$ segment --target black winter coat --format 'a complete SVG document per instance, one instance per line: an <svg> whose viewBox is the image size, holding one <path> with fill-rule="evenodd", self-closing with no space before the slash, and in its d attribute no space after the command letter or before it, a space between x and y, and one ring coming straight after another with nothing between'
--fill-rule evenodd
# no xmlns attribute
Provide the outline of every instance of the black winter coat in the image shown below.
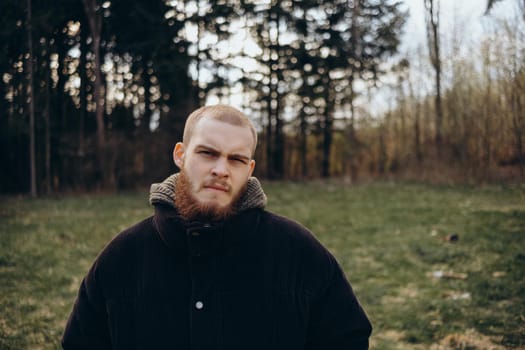
<svg viewBox="0 0 525 350"><path fill-rule="evenodd" d="M292 221L261 209L252 209L245 211L219 226L195 224L187 226L180 220L174 209L167 206L157 206L155 215L122 232L103 250L82 282L77 300L67 324L62 342L64 349L126 349L228 349L271 350L286 349L367 349L371 326L336 260L313 236L307 229Z"/></svg>

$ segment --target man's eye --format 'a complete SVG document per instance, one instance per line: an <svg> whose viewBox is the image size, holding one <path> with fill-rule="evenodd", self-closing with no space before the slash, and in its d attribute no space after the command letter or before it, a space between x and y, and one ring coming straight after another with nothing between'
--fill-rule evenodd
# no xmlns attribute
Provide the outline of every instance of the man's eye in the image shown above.
<svg viewBox="0 0 525 350"><path fill-rule="evenodd" d="M246 164L246 161L244 159L240 158L233 158L233 162L234 161L237 163Z"/></svg>

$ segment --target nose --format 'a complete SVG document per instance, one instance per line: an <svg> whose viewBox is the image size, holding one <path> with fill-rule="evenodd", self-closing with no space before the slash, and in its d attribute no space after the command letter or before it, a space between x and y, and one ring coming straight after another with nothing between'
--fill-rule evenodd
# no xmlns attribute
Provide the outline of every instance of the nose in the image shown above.
<svg viewBox="0 0 525 350"><path fill-rule="evenodd" d="M212 170L212 175L214 176L223 178L224 177L228 177L229 172L228 165L228 160L223 157L219 157L215 163L214 164Z"/></svg>

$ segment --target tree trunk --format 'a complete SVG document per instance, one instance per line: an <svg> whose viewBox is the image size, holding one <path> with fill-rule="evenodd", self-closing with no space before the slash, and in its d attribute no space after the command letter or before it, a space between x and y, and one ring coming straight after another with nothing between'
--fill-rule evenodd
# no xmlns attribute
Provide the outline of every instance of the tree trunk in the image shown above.
<svg viewBox="0 0 525 350"><path fill-rule="evenodd" d="M301 178L305 180L308 176L307 157L307 128L306 113L304 107L304 102L302 102L302 107L299 112L300 130L300 143L299 147L300 152L301 172Z"/></svg>
<svg viewBox="0 0 525 350"><path fill-rule="evenodd" d="M357 137L355 125L355 108L354 104L355 100L354 79L353 73L349 79L349 94L348 99L350 111L349 116L347 123L347 140L346 145L347 151L345 152L346 156L345 162L348 164L346 168L348 169L347 175L349 175L352 183L356 183L358 179L358 162L357 158L359 150L358 151L359 143Z"/></svg>
<svg viewBox="0 0 525 350"><path fill-rule="evenodd" d="M281 107L281 94L279 91L278 86L279 82L283 81L282 71L279 65L279 46L280 48L279 37L280 33L279 26L280 18L278 10L274 10L274 7L278 6L276 0L271 4L270 22L274 22L277 28L275 38L269 30L269 38L271 43L270 54L270 80L269 84L270 88L270 109L275 123L273 126L273 138L272 155L270 159L272 164L272 172L273 178L280 179L284 178L284 145L283 122L281 115L280 117Z"/></svg>
<svg viewBox="0 0 525 350"><path fill-rule="evenodd" d="M487 84L485 94L483 110L483 146L484 148L483 153L483 162L484 172L483 176L486 180L486 178L490 177L490 171L492 159L491 160L492 150L492 145L491 138L493 133L491 124L492 112L491 96L492 94L491 90L492 80L490 75L488 65L491 63L487 62L486 72L485 73L487 81L486 84Z"/></svg>
<svg viewBox="0 0 525 350"><path fill-rule="evenodd" d="M441 157L441 149L443 141L442 138L443 110L442 106L441 85L441 78L442 68L440 56L439 27L439 0L423 0L426 8L427 30L428 41L430 56L430 60L434 69L435 75L435 85L436 89L435 102L435 144L438 157Z"/></svg>
<svg viewBox="0 0 525 350"><path fill-rule="evenodd" d="M323 117L324 121L323 130L323 144L322 151L323 149L322 162L322 172L321 174L323 178L328 178L330 175L330 160L332 140L332 123L333 125L332 116L333 102L331 96L331 87L330 81L327 75L324 80L324 91L325 107Z"/></svg>
<svg viewBox="0 0 525 350"><path fill-rule="evenodd" d="M517 91L513 89L512 96L512 120L515 138L517 158L520 172L520 176L523 178L525 175L525 157L523 149L523 140L524 128L523 121L525 118L520 118L520 113L523 114L522 104L519 96Z"/></svg>
<svg viewBox="0 0 525 350"><path fill-rule="evenodd" d="M270 92L266 98L267 108L267 115L266 138L266 176L271 179L275 178L274 177L273 162L272 156L273 156L274 139L273 132L273 116L271 104L272 104L271 93ZM269 85L270 90L271 91L271 86Z"/></svg>
<svg viewBox="0 0 525 350"><path fill-rule="evenodd" d="M413 84L410 78L408 79L410 99L415 102L414 119L414 148L419 171L421 171L423 156L421 146L421 102L417 101L416 96L414 90Z"/></svg>
<svg viewBox="0 0 525 350"><path fill-rule="evenodd" d="M421 146L421 127L420 123L421 105L419 102L416 102L415 116L414 129L414 144L417 162L420 171L422 166L423 156Z"/></svg>
<svg viewBox="0 0 525 350"><path fill-rule="evenodd" d="M88 47L87 46L87 33L85 30L81 30L80 34L81 38L80 46L79 69L80 82L79 95L80 106L79 111L78 149L77 153L76 180L81 187L85 189L87 184L86 185L85 171L84 167L86 156L86 146L85 142L86 128L86 121L88 104L87 97L88 77L86 68Z"/></svg>
<svg viewBox="0 0 525 350"><path fill-rule="evenodd" d="M150 107L151 101L151 87L152 87L150 74L148 71L149 67L148 66L149 58L144 57L142 63L142 77L144 89L144 113L141 121L140 128L143 134L149 133L152 114L152 111Z"/></svg>
<svg viewBox="0 0 525 350"><path fill-rule="evenodd" d="M307 117L305 109L306 105L306 97L308 92L307 85L307 75L304 69L301 69L301 78L302 82L299 93L300 103L301 107L299 113L299 138L299 149L300 155L299 155L301 167L301 172L300 177L305 180L308 176L308 172L307 155L308 150L307 145ZM299 42L300 47L300 51L303 55L306 51L306 46L305 42L307 38L306 29ZM306 11L303 11L302 20L307 23Z"/></svg>
<svg viewBox="0 0 525 350"><path fill-rule="evenodd" d="M388 123L386 119L381 126L379 128L379 134L378 167L378 172L380 175L384 175L386 173L387 169L387 164L388 156L386 148L386 131L387 127L384 125ZM388 119L388 114L387 117Z"/></svg>
<svg viewBox="0 0 525 350"><path fill-rule="evenodd" d="M35 121L34 100L33 81L34 77L33 66L33 56L32 33L32 16L31 0L27 0L27 22L26 26L27 34L28 53L27 63L28 75L27 98L29 105L29 124L30 146L30 192L32 197L36 197L37 195L36 175L35 134Z"/></svg>
<svg viewBox="0 0 525 350"><path fill-rule="evenodd" d="M114 187L115 183L112 170L109 165L108 152L106 145L104 114L104 104L105 100L103 92L104 86L102 79L101 58L101 43L102 21L102 15L98 13L99 7L96 0L83 0L84 8L90 29L91 37L91 47L93 55L93 61L95 78L94 87L94 96L95 110L97 129L97 146L98 152L100 173L102 174L102 182L104 187Z"/></svg>
<svg viewBox="0 0 525 350"><path fill-rule="evenodd" d="M51 74L49 64L50 62L48 61L45 74L45 105L44 109L45 129L45 181L46 193L49 194L52 192L52 186L51 163L51 137L50 104L50 86L51 82L50 75Z"/></svg>
<svg viewBox="0 0 525 350"><path fill-rule="evenodd" d="M276 99L275 122L275 136L274 138L275 142L273 158L274 160L274 171L277 179L283 179L285 174L284 173L284 142L283 123L282 119L280 115L280 106L281 98L279 94Z"/></svg>

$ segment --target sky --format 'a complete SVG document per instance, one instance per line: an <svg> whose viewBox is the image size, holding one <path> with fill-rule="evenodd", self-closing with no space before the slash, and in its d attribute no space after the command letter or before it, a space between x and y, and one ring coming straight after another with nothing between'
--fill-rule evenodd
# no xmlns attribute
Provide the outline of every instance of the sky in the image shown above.
<svg viewBox="0 0 525 350"><path fill-rule="evenodd" d="M443 43L443 49L445 56L447 47L451 42L450 38L455 35L461 43L462 55L470 55L473 47L479 47L479 42L491 29L498 17L516 16L517 10L517 2L522 0L502 0L496 3L489 16L484 15L487 4L487 0L437 0L440 6L440 32ZM405 25L399 54L410 57L420 52L427 54L428 50L426 39L426 28L425 21L424 0L403 0L403 8L409 12L409 16ZM388 92L376 91L377 95L362 103L369 105L366 109L373 114L380 113L389 107ZM244 99L241 86L234 86L228 103L241 107ZM228 44L230 50L237 44L248 45L253 42L247 40L246 35L241 32ZM243 60L239 65L245 68L257 65ZM216 96L210 96L208 103L215 103L219 102Z"/></svg>
<svg viewBox="0 0 525 350"><path fill-rule="evenodd" d="M493 34L498 26L499 19L506 18L517 18L522 23L518 6L518 0L502 0L496 3L489 14L485 15L487 0L437 0L440 7L440 31L441 53L442 58L450 57L452 48L453 42L459 43L459 50L454 53L469 60L477 61L482 40L487 36ZM405 26L398 57L393 57L392 61L399 60L399 57L406 57L410 59L416 57L426 57L428 50L425 17L424 0L405 0L402 5L410 13ZM388 75L381 79L391 86L384 86L374 91L367 101L361 101L363 107L373 115L380 115L392 107L392 94L396 88L396 78ZM421 94L432 93L433 89L432 72L428 66L424 72L415 72L415 77L419 76L424 82L419 86L426 86L425 92L421 90ZM411 65L418 65L418 59L411 60ZM428 65L428 58L421 61ZM446 73L442 79L446 80ZM446 81L441 82L446 85Z"/></svg>
<svg viewBox="0 0 525 350"><path fill-rule="evenodd" d="M518 0L502 0L495 4L489 15L484 15L487 4L487 0L439 0L440 10L442 25L441 32L445 37L452 34L452 32L455 28L471 40L479 40L487 31L497 17L506 17L514 15L517 11L516 4ZM425 14L424 9L424 0L404 0L404 6L409 12L409 18L405 26L405 32L402 44L403 48L409 48L426 43Z"/></svg>

